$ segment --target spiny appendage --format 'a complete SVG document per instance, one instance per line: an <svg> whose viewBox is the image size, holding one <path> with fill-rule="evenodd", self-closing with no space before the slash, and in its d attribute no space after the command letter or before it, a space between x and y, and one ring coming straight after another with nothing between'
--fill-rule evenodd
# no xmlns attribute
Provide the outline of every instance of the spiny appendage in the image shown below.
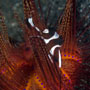
<svg viewBox="0 0 90 90"><path fill-rule="evenodd" d="M80 49L83 55L87 56L85 57L90 56L90 53L86 54L86 53L90 51L89 45L90 47L90 41L82 44L79 43L78 46ZM84 34L88 32L89 32L90 28L90 25L87 25L77 38L77 41L81 40L82 42L86 40L87 41L86 39L89 38L90 35L89 34L85 37L82 39L82 36L86 35Z"/></svg>
<svg viewBox="0 0 90 90"><path fill-rule="evenodd" d="M74 50L74 52L77 47L76 36L76 13L75 9L76 11L75 7L76 9L75 4L75 0L67 0L65 11L62 18L62 21L60 25L57 30L57 31L61 36L62 34L62 36L64 40L64 42L62 46L64 52L64 49L68 50L70 47L71 51ZM74 48L73 46L74 44Z"/></svg>
<svg viewBox="0 0 90 90"><path fill-rule="evenodd" d="M68 0L66 6L66 7L63 18L62 17L62 21L58 30L60 35L62 35L64 39L64 42L60 50L61 50L61 54L62 62L61 71L62 73L65 77L66 78L68 79L68 82L73 83L75 82L73 82L74 78L74 73L76 70L76 68L78 68L80 64L82 59L81 58L80 53L77 51L79 51L77 45L76 36L75 38L76 32L76 25L75 27L76 23L76 19L75 21L76 17L74 15L76 14L75 9L76 8L74 4L76 3L72 0Z"/></svg>
<svg viewBox="0 0 90 90"><path fill-rule="evenodd" d="M7 44L4 40L0 34L0 60L1 66L0 64L1 69L0 67L0 73L3 74L7 73L7 71L10 75L10 73L8 72L12 71L11 65L9 64L12 63L8 61L9 59L9 53L8 55L9 49L8 51L9 47L8 49ZM9 66L10 66L10 67L9 68ZM13 72L11 72L11 73L12 73ZM8 75L7 74L7 76L8 76Z"/></svg>
<svg viewBox="0 0 90 90"><path fill-rule="evenodd" d="M63 15L62 18L61 24L59 24L57 31L59 34L63 36L64 39L66 35L67 30L69 35L70 31L71 30L73 29L74 32L74 28L75 27L71 26L76 24L76 22L74 22L75 14L75 5L74 7L75 2L74 1L76 0L67 0L66 7ZM73 28L72 29L72 27L73 27Z"/></svg>
<svg viewBox="0 0 90 90"><path fill-rule="evenodd" d="M34 0L24 0L24 10L25 20L31 21L33 18L33 22L35 26L39 28L41 32L46 28L45 24L41 21L43 20L40 20L40 17L37 11ZM38 23L37 24L37 22L38 22Z"/></svg>
<svg viewBox="0 0 90 90"><path fill-rule="evenodd" d="M5 59L0 61L3 63L3 61L6 62L7 65L12 62L8 62L11 60L9 60L10 56L10 52L12 47L10 42L9 41L8 35L7 28L4 22L4 18L1 13L0 11L0 15L1 23L2 31L0 33L0 47L1 57L3 57Z"/></svg>
<svg viewBox="0 0 90 90"><path fill-rule="evenodd" d="M9 46L11 46L10 42L9 41L7 28L5 24L4 17L1 12L0 10L0 20L2 32L1 30L0 34L1 32L1 36L6 44Z"/></svg>
<svg viewBox="0 0 90 90"><path fill-rule="evenodd" d="M11 51L10 53L12 47L11 46L10 42L9 41L7 30L6 26L4 22L4 18L1 13L0 11L0 15L1 19L0 17L1 21L1 24L2 30L0 34L0 47L1 57L0 58L1 58L5 59L0 61L3 63L4 62L8 65L10 62L11 64L10 59L10 55ZM4 67L4 66L3 65L3 67Z"/></svg>
<svg viewBox="0 0 90 90"><path fill-rule="evenodd" d="M84 41L86 41L89 40L89 36L90 36L90 34L88 32L90 31L90 23L87 22L85 21L88 21L89 18L90 10L89 10L89 6L87 5L83 10L81 14L84 14L83 16L81 17L81 19L77 22L77 31L78 33L81 33L77 36L77 40L79 42L78 45L80 49L82 54L82 58L84 56L84 58L83 59L85 59L85 57L87 58L88 56L90 56L90 53L87 52L90 52L89 46L90 46L90 41L89 42L86 42L84 43ZM88 33L87 35L86 33ZM81 44L82 42L83 44ZM84 36L84 35L86 35ZM80 12L79 13L80 13ZM85 13L85 14L84 13ZM79 32L80 31L80 32ZM80 41L80 42L79 41ZM88 53L88 54L87 53Z"/></svg>

